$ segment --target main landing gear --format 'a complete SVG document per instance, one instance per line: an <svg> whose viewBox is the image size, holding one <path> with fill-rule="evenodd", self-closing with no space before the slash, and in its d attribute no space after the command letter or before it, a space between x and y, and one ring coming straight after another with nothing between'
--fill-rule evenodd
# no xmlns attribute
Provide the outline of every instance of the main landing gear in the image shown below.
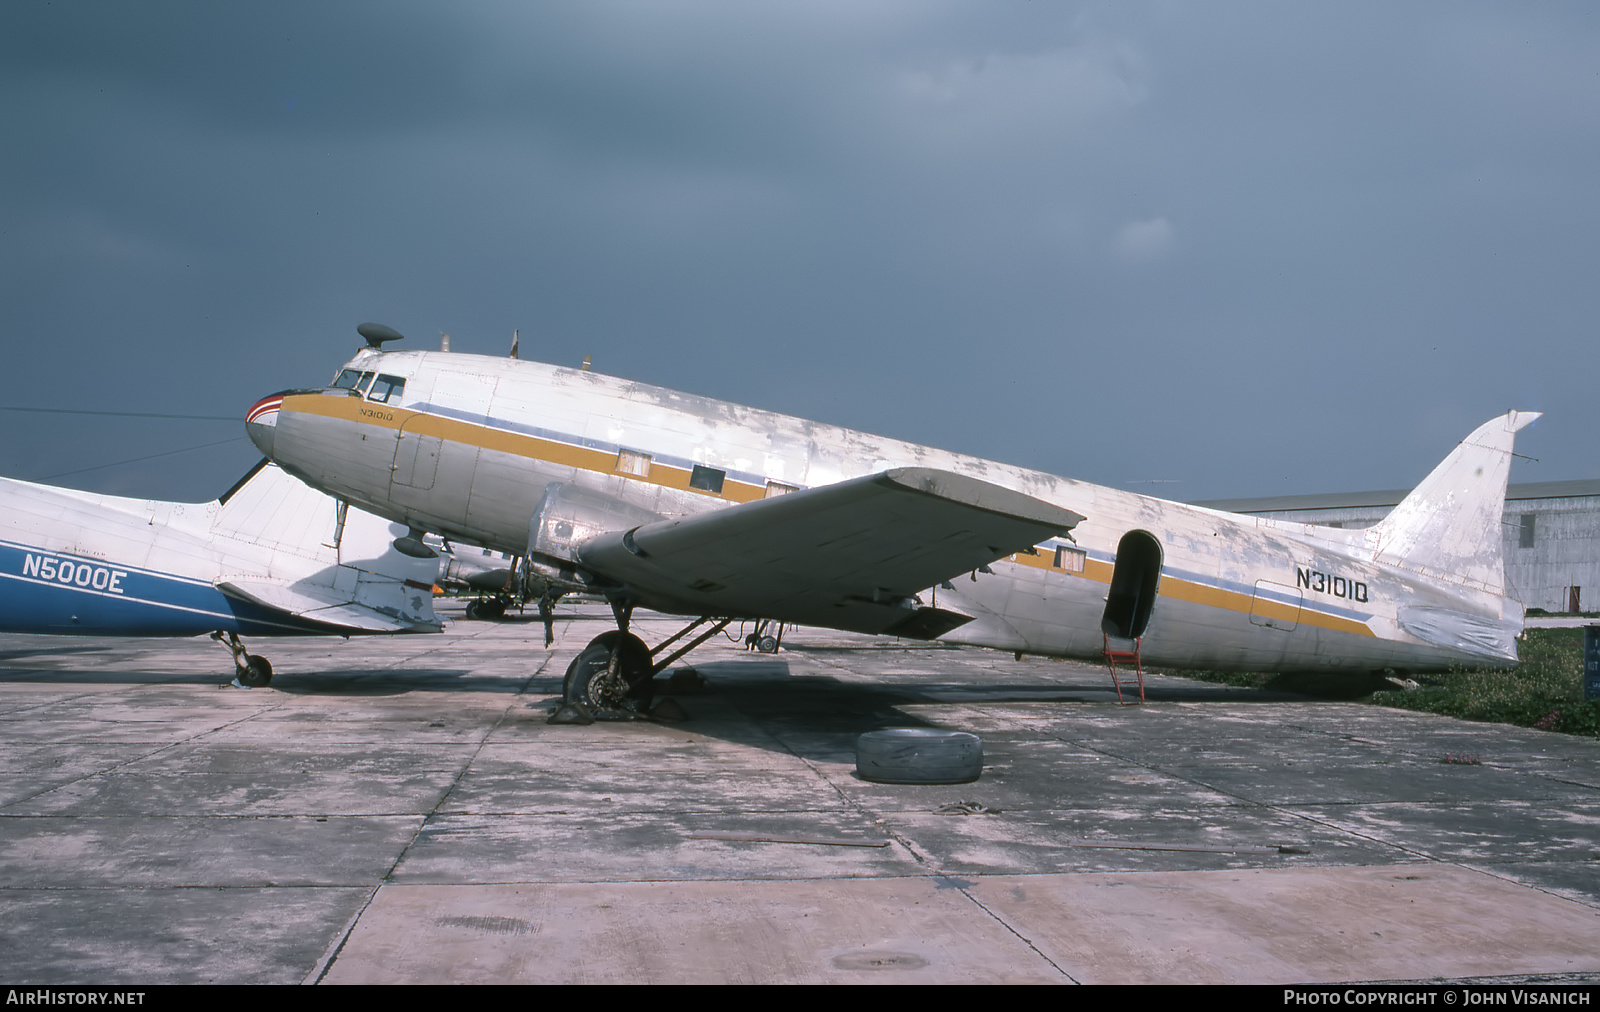
<svg viewBox="0 0 1600 1012"><path fill-rule="evenodd" d="M272 676L272 669L269 661L262 656L249 654L235 632L214 631L209 637L231 651L236 668L236 683L245 688L264 687L270 683Z"/></svg>
<svg viewBox="0 0 1600 1012"><path fill-rule="evenodd" d="M472 620L497 620L504 617L509 603L508 599L501 597L489 597L475 600L469 603L465 610L465 618Z"/></svg>
<svg viewBox="0 0 1600 1012"><path fill-rule="evenodd" d="M745 637L745 643L748 650L771 654L778 653L785 629L785 623L771 620L760 620L755 623L753 631Z"/></svg>
<svg viewBox="0 0 1600 1012"><path fill-rule="evenodd" d="M569 665L564 680L563 702L550 719L550 723L589 723L595 720L637 720L648 716L653 695L653 677L696 647L724 629L732 620L702 616L652 649L643 640L627 631L631 607L613 604L619 628L602 634L590 642ZM708 622L711 626L685 645L659 660L655 659L668 647Z"/></svg>

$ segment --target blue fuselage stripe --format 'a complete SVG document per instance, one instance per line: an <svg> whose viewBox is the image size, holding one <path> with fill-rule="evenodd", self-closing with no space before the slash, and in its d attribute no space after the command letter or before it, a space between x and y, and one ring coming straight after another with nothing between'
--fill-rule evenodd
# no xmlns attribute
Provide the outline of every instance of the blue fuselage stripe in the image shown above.
<svg viewBox="0 0 1600 1012"><path fill-rule="evenodd" d="M218 630L259 635L326 631L326 627L231 598L205 582L137 567L125 567L103 560L35 549L9 542L0 542L0 629L19 632L73 633L91 635L185 636Z"/></svg>

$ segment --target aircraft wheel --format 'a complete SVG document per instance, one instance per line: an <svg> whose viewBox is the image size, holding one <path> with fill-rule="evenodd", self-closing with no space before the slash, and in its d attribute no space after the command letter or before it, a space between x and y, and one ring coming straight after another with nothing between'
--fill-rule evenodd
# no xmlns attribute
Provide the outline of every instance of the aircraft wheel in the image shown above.
<svg viewBox="0 0 1600 1012"><path fill-rule="evenodd" d="M929 728L900 728L867 732L859 737L857 743L857 773L863 779L880 783L903 784L954 784L975 781L981 776L983 762L981 739L970 733Z"/></svg>
<svg viewBox="0 0 1600 1012"><path fill-rule="evenodd" d="M569 703L581 703L592 711L603 709L624 709L639 712L647 711L653 692L652 664L649 649L639 637L611 630L594 639L570 664L564 679L564 696ZM620 651L618 662L623 685L620 689L607 685L607 672L613 650Z"/></svg>
<svg viewBox="0 0 1600 1012"><path fill-rule="evenodd" d="M776 638L772 636L762 636L756 642L756 648L758 652L770 654L776 654L778 651L778 642Z"/></svg>
<svg viewBox="0 0 1600 1012"><path fill-rule="evenodd" d="M272 676L272 669L269 661L260 655L245 655L245 668L239 671L237 676L240 683L247 687L264 687L270 683Z"/></svg>

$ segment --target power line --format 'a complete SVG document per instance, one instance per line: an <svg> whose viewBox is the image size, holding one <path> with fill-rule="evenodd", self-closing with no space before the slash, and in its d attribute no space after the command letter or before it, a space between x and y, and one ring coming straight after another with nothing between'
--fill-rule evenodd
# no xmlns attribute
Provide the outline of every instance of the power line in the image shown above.
<svg viewBox="0 0 1600 1012"><path fill-rule="evenodd" d="M179 449L152 454L135 458L98 465L44 476L35 481L46 481L96 470L139 462L245 440L244 435Z"/></svg>
<svg viewBox="0 0 1600 1012"><path fill-rule="evenodd" d="M206 415L94 410L84 409L49 408L0 405L0 411L115 417L136 417L143 418L242 422L244 416L214 416Z"/></svg>

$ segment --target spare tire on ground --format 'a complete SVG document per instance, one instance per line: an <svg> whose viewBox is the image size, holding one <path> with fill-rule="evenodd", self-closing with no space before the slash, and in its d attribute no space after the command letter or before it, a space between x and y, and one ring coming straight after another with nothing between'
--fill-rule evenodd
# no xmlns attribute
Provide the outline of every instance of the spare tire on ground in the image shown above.
<svg viewBox="0 0 1600 1012"><path fill-rule="evenodd" d="M859 737L857 743L857 774L865 780L893 784L954 784L971 782L979 778L983 764L981 739L970 733L929 728L899 728L867 732Z"/></svg>

